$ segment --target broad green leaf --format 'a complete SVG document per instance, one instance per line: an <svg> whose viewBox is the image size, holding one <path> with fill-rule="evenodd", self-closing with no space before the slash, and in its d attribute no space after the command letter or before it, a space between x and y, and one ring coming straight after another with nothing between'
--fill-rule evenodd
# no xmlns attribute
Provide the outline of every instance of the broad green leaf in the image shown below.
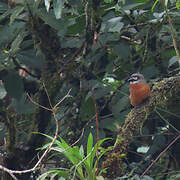
<svg viewBox="0 0 180 180"><path fill-rule="evenodd" d="M63 28L64 24L63 23L65 22L56 19L53 12L51 10L48 14L45 10L46 9L39 9L37 12L37 14L39 17L40 18L46 23L56 30L61 30L59 29Z"/></svg>
<svg viewBox="0 0 180 180"><path fill-rule="evenodd" d="M23 64L27 66L27 67L34 68L42 69L44 65L44 60L42 56L36 54L36 51L32 49L33 50L28 50L19 52L16 56L22 65Z"/></svg>
<svg viewBox="0 0 180 180"><path fill-rule="evenodd" d="M130 53L130 48L128 44L118 44L120 45L116 44L117 45L113 46L113 50L116 55L122 58L127 59L129 57Z"/></svg>
<svg viewBox="0 0 180 180"><path fill-rule="evenodd" d="M129 103L129 97L125 96L124 96L120 99L119 100L115 105L114 105L112 109L113 113L113 114L117 114L118 113L124 109L125 109L125 106L126 108Z"/></svg>
<svg viewBox="0 0 180 180"><path fill-rule="evenodd" d="M122 18L123 17L117 17L113 18L107 21L104 31L107 32L114 32L112 33L116 32L120 33L121 29L124 27L124 23L122 22L120 22Z"/></svg>
<svg viewBox="0 0 180 180"><path fill-rule="evenodd" d="M120 38L119 33L107 33L109 32L101 34L100 33L99 39L100 43L104 45L105 45L109 42L114 41L118 41Z"/></svg>
<svg viewBox="0 0 180 180"><path fill-rule="evenodd" d="M170 67L174 65L175 64L177 64L180 58L176 57L178 56L174 56L169 60L169 64L168 67Z"/></svg>
<svg viewBox="0 0 180 180"><path fill-rule="evenodd" d="M99 126L101 127L99 128L103 128L104 130L104 128L109 130L112 131L116 131L117 130L117 126L115 117L111 118L107 118L102 120L104 121L101 121Z"/></svg>
<svg viewBox="0 0 180 180"><path fill-rule="evenodd" d="M159 72L160 73L158 69L155 65L150 65L146 67L142 70L142 74L146 77L146 80L152 78L154 76L158 76Z"/></svg>
<svg viewBox="0 0 180 180"><path fill-rule="evenodd" d="M0 29L0 47L6 45L14 40L14 38L16 38L18 33L23 29L21 28L24 28L25 23L23 22L14 22L11 26L7 25L1 26Z"/></svg>
<svg viewBox="0 0 180 180"><path fill-rule="evenodd" d="M9 71L7 76L5 77L4 81L4 85L8 95L11 97L17 99L15 100L20 100L24 92L24 87L23 82L20 76L16 73L12 71Z"/></svg>
<svg viewBox="0 0 180 180"><path fill-rule="evenodd" d="M167 8L168 2L169 0L164 0L164 4Z"/></svg>
<svg viewBox="0 0 180 180"><path fill-rule="evenodd" d="M56 19L60 19L62 16L62 12L65 1L66 0L54 0L53 3L53 7L56 18Z"/></svg>
<svg viewBox="0 0 180 180"><path fill-rule="evenodd" d="M94 95L95 99L98 99L103 97L111 92L112 88L111 86L102 86L98 87L96 90L95 88Z"/></svg>
<svg viewBox="0 0 180 180"><path fill-rule="evenodd" d="M23 94L20 100L14 99L13 100L11 106L14 107L15 111L16 110L18 114L26 114L33 113L35 111L35 107L33 103L32 105L32 103L27 101L27 99L28 99L26 94Z"/></svg>
<svg viewBox="0 0 180 180"><path fill-rule="evenodd" d="M71 19L75 20L75 24L74 22L71 26L70 25L67 31L67 34L73 35L82 34L84 32L85 28L86 21L85 20L85 15L81 15L81 16L74 18Z"/></svg>
<svg viewBox="0 0 180 180"><path fill-rule="evenodd" d="M160 135L156 135L153 140L153 143L150 147L147 153L146 152L146 156L154 154L161 151L166 147L167 143L167 139L166 139L165 135L161 134Z"/></svg>
<svg viewBox="0 0 180 180"><path fill-rule="evenodd" d="M61 43L63 49L64 48L69 48L67 47L72 48L80 48L82 44L84 41L83 39L75 38L66 38L62 39L62 45Z"/></svg>
<svg viewBox="0 0 180 180"><path fill-rule="evenodd" d="M12 43L11 46L11 50L10 50L12 53L16 53L17 50L18 52L19 48L19 47L25 36L26 37L27 36L27 32L23 31L22 32L21 31Z"/></svg>

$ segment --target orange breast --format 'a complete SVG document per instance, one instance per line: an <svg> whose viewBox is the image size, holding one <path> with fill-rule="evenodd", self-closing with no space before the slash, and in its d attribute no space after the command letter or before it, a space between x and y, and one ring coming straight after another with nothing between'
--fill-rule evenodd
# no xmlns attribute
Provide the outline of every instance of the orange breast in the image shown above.
<svg viewBox="0 0 180 180"><path fill-rule="evenodd" d="M150 96L150 88L148 84L145 84L138 83L134 84L130 84L130 96L129 96L131 104L134 106L140 105L143 101L144 100L149 96Z"/></svg>

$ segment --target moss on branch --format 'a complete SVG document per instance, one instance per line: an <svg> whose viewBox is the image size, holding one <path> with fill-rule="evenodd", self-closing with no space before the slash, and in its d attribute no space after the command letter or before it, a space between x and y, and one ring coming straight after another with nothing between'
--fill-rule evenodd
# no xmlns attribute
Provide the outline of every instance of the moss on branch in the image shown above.
<svg viewBox="0 0 180 180"><path fill-rule="evenodd" d="M155 83L152 89L151 94L149 101L137 108L133 108L126 118L125 121L124 125L120 127L114 147L112 151L108 152L107 156L103 163L103 167L108 169L107 170L108 179L122 175L123 175L123 167L122 163L123 159L127 154L127 150L128 146L136 135L140 132L140 129L147 118L150 114L157 106L162 105L168 105L168 102L175 96L176 92L178 92L180 88L180 75L177 75L177 76L166 78L160 81Z"/></svg>

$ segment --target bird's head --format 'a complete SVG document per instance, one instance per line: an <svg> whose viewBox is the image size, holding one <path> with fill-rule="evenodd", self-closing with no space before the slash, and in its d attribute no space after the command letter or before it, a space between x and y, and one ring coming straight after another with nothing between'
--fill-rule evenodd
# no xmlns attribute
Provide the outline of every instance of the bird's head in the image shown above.
<svg viewBox="0 0 180 180"><path fill-rule="evenodd" d="M146 83L146 81L143 75L139 73L135 73L133 74L132 74L130 78L127 80L131 83L130 84L142 83Z"/></svg>

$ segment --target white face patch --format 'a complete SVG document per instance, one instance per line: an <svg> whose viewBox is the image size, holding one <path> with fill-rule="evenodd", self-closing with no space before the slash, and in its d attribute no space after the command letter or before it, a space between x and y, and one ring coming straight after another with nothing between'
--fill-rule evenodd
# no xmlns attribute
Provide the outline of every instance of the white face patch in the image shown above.
<svg viewBox="0 0 180 180"><path fill-rule="evenodd" d="M134 84L139 83L139 80L135 81L130 81L130 84Z"/></svg>

